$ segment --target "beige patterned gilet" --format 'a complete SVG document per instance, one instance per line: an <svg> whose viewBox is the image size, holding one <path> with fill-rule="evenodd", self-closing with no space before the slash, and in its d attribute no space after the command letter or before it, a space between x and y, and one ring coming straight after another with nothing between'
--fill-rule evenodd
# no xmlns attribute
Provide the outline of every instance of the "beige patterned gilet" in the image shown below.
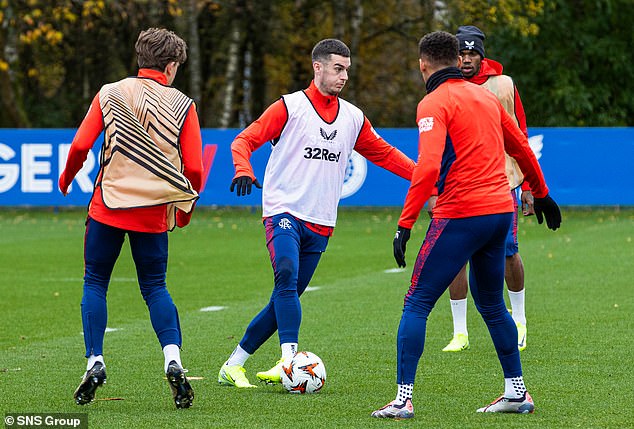
<svg viewBox="0 0 634 429"><path fill-rule="evenodd" d="M515 111L515 91L514 84L510 76L505 75L489 76L486 82L481 85L496 95L504 108L519 126ZM505 170L511 190L515 189L523 183L524 176L515 160L506 153L506 166Z"/></svg>
<svg viewBox="0 0 634 429"><path fill-rule="evenodd" d="M174 88L159 83L149 78L130 77L104 86L100 89L99 98L104 120L104 142L101 153L101 169L100 182L104 204L111 209L133 208L166 205L169 230L173 228L175 208L189 212L198 196L188 179L184 176L179 139L185 119L193 100Z"/></svg>

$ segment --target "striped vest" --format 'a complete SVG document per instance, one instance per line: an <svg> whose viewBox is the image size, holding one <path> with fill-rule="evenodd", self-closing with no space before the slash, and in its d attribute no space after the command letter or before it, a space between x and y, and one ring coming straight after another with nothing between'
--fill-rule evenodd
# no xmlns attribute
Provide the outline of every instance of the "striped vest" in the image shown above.
<svg viewBox="0 0 634 429"><path fill-rule="evenodd" d="M515 91L514 84L510 76L505 75L489 76L486 82L481 85L497 96L503 107L515 121L519 126L515 113ZM505 170L511 190L515 189L523 183L524 176L515 160L506 153L506 163Z"/></svg>
<svg viewBox="0 0 634 429"><path fill-rule="evenodd" d="M179 137L186 117L193 100L174 88L163 85L151 79L131 77L103 86L99 94L99 99L104 121L104 142L101 152L101 166L100 183L104 204L111 209L120 209L167 205L168 227L173 228L175 208L189 212L198 196L188 179L184 176L180 148Z"/></svg>

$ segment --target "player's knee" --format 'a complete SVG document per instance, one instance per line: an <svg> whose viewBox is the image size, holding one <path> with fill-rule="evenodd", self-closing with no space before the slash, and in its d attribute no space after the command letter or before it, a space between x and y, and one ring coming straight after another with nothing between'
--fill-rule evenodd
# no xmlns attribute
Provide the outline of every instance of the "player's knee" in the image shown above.
<svg viewBox="0 0 634 429"><path fill-rule="evenodd" d="M479 303L475 304L476 308L482 317L486 321L501 321L508 312L504 304L501 305L497 304L490 305Z"/></svg>
<svg viewBox="0 0 634 429"><path fill-rule="evenodd" d="M296 279L297 273L297 268L295 264L292 259L283 257L277 261L275 276L276 278L276 286L281 286L279 287L285 288L293 283L293 279Z"/></svg>
<svg viewBox="0 0 634 429"><path fill-rule="evenodd" d="M140 285L140 290L144 300L149 306L149 304L162 299L167 299L171 300L171 297L164 282L145 282Z"/></svg>

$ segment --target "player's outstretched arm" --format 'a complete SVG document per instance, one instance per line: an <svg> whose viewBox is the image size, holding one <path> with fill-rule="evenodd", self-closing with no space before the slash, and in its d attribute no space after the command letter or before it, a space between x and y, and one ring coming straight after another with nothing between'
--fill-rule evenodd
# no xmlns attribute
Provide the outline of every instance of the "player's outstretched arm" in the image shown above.
<svg viewBox="0 0 634 429"><path fill-rule="evenodd" d="M360 154L373 163L407 180L411 180L413 170L416 163L395 147L386 142L373 128L367 118L364 118L364 123L354 149Z"/></svg>
<svg viewBox="0 0 634 429"><path fill-rule="evenodd" d="M58 185L62 194L66 196L70 185L78 172L82 167L86 159L91 148L103 129L103 117L99 101L98 93L94 98L84 119L80 125L72 141L65 167L59 178Z"/></svg>
<svg viewBox="0 0 634 429"><path fill-rule="evenodd" d="M283 101L280 99L269 106L262 115L239 134L231 144L231 150L235 171L235 175L230 186L230 192L236 191L236 196L242 196L250 194L253 186L260 188L262 187L260 183L255 176L250 160L251 154L268 141L273 141L279 138L288 117L287 111Z"/></svg>

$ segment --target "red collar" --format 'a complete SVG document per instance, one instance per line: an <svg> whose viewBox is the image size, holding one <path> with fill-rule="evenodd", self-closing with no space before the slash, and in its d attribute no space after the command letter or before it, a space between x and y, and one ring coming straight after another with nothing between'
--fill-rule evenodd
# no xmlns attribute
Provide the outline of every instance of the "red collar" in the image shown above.
<svg viewBox="0 0 634 429"><path fill-rule="evenodd" d="M322 107L326 108L330 107L334 105L336 106L338 101L338 96L323 95L312 80L310 86L304 91L307 95L314 104L316 108Z"/></svg>
<svg viewBox="0 0 634 429"><path fill-rule="evenodd" d="M163 73L159 71L153 69L145 68L141 68L138 72L138 77L149 78L154 80L164 85L167 85L167 76Z"/></svg>
<svg viewBox="0 0 634 429"><path fill-rule="evenodd" d="M480 71L477 75L467 79L469 81L476 84L480 85L487 81L490 76L494 76L501 75L503 71L503 67L501 63L487 58L484 58L481 63Z"/></svg>

